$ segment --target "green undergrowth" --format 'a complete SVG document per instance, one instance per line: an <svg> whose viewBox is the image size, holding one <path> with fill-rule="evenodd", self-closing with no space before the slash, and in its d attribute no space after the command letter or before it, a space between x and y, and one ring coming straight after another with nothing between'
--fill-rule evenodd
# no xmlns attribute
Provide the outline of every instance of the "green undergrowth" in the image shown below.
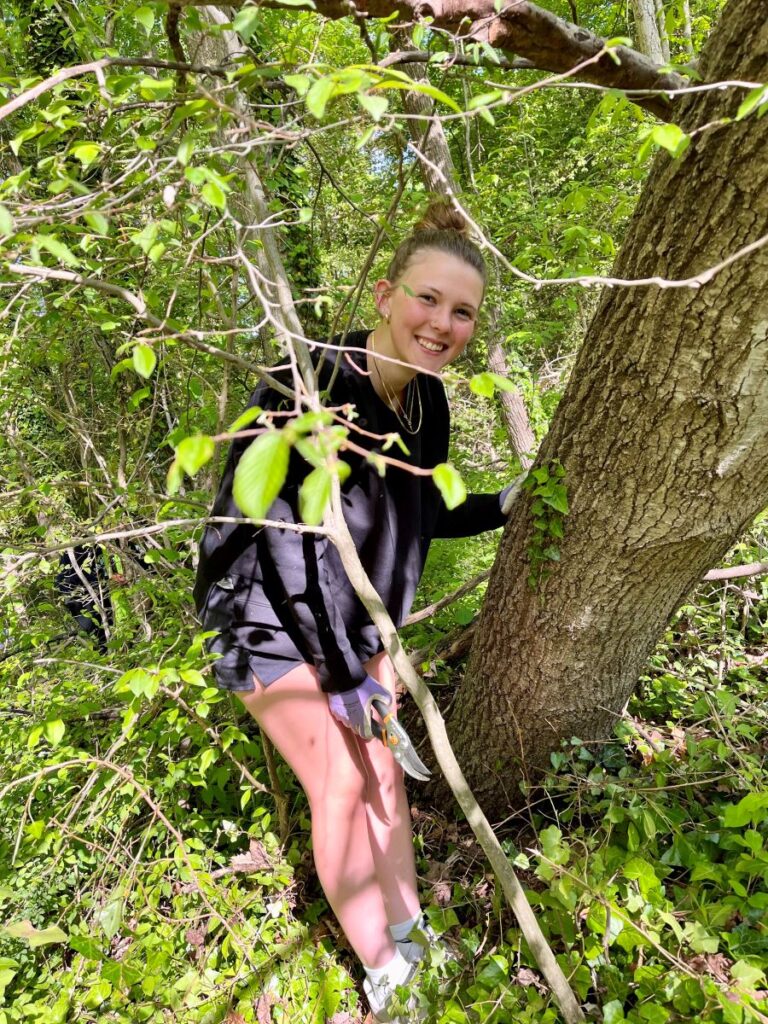
<svg viewBox="0 0 768 1024"><path fill-rule="evenodd" d="M0 808L0 1024L86 1022L350 1023L364 1018L359 969L323 899L312 869L306 804L289 772L279 765L271 779L260 736L229 698L210 686L199 644L180 634L133 641L127 674L79 640L48 644L43 657L21 652L2 661ZM768 587L764 577L702 585L668 628L613 739L598 745L575 740L552 756L552 774L524 811L501 825L498 832L518 869L545 933L591 1019L604 1022L741 1024L764 1020L768 1005L768 731L766 727ZM418 986L431 1022L555 1023L561 1019L467 826L421 805L414 789L414 820L424 903L457 960L435 955ZM765 520L730 556L733 564L766 559ZM441 559L425 588L447 588L446 567L465 578L480 567L466 565L457 542L454 561ZM282 790L289 835L281 836L274 786ZM448 686L448 671L436 662L433 680ZM162 622L163 600L153 583L156 615ZM180 568L175 589L189 583Z"/></svg>

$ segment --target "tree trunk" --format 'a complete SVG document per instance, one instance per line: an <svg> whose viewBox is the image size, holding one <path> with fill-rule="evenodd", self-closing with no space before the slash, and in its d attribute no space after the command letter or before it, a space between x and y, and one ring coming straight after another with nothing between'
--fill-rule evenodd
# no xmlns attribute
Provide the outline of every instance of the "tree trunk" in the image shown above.
<svg viewBox="0 0 768 1024"><path fill-rule="evenodd" d="M519 797L518 782L546 764L563 738L602 739L611 733L668 619L705 572L718 563L755 516L768 505L768 249L762 248L733 262L702 288L606 288L537 461L540 466L559 458L565 468L570 507L558 562L535 593L529 587L526 549L532 539L532 517L524 503L507 526L498 551L467 672L458 692L448 730L456 753L483 807L495 814ZM615 268L616 277L684 279L713 266L765 233L768 222L768 119L751 117L700 133L678 161L663 153L657 158ZM760 0L731 0L703 58L704 80L761 80L768 57L768 33ZM681 123L687 130L734 115L744 94L729 89L687 96Z"/></svg>
<svg viewBox="0 0 768 1024"><path fill-rule="evenodd" d="M657 20L655 0L631 0L635 26L635 37L633 41L637 50L647 56L656 64L664 64L664 59Z"/></svg>

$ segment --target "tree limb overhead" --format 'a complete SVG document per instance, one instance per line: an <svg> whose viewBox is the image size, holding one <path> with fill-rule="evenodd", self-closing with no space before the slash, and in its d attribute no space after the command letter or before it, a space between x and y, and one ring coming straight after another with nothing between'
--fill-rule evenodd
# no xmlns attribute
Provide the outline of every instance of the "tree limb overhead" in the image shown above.
<svg viewBox="0 0 768 1024"><path fill-rule="evenodd" d="M436 27L461 35L463 42L486 42L513 57L523 58L538 70L560 73L566 72L595 57L604 48L604 40L584 28L568 22L526 0L511 0L496 14L493 0L472 0L468 3L460 3L455 0L432 0L426 3L418 0L367 0L365 16L373 18L389 16L398 11L403 20L431 16ZM684 80L676 73L664 73L646 56L630 48L617 47L614 52L620 63L607 54L579 73L584 80L612 88L662 92L679 88ZM316 0L314 7L321 16L334 20L350 16L349 0ZM664 119L670 119L671 103L661 95L642 100L642 105ZM180 6L203 6L206 0L178 0ZM278 0L267 0L258 5L268 8L282 8ZM245 6L244 0L234 0L228 6L234 9ZM301 7L292 3L291 10Z"/></svg>

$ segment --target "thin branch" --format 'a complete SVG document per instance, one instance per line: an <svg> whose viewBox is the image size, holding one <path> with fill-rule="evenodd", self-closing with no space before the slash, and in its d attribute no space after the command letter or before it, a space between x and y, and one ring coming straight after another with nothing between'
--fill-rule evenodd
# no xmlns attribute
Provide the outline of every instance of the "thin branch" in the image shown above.
<svg viewBox="0 0 768 1024"><path fill-rule="evenodd" d="M343 514L339 481L336 477L333 487L331 507L326 520L333 532L332 537L347 575L381 636L384 647L394 664L395 670L413 697L424 718L432 746L440 768L500 882L503 891L516 917L525 938L547 982L567 1024L576 1024L584 1021L584 1016L563 972L544 936L511 864L494 833L491 825L472 793L452 750L441 713L430 691L413 667L401 644L394 624L363 566Z"/></svg>

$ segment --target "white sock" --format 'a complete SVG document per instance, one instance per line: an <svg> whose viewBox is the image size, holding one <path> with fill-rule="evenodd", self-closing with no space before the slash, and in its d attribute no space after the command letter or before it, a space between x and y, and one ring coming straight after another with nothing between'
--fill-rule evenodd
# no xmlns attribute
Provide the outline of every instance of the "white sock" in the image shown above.
<svg viewBox="0 0 768 1024"><path fill-rule="evenodd" d="M379 968L364 967L367 976L373 985L379 985L386 980L387 984L393 989L398 985L403 984L412 970L412 966L398 950L390 962Z"/></svg>
<svg viewBox="0 0 768 1024"><path fill-rule="evenodd" d="M407 939L414 927L423 928L424 924L423 912L420 909L416 916L401 923L389 926L389 930L395 942L404 941Z"/></svg>

